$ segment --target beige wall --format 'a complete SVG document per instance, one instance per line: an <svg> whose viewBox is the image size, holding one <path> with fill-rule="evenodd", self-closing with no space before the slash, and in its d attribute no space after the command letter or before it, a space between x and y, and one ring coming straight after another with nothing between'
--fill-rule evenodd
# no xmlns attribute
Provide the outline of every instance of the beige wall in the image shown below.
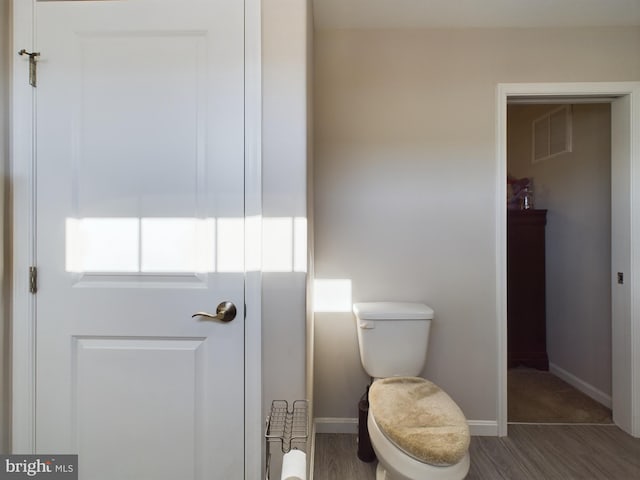
<svg viewBox="0 0 640 480"><path fill-rule="evenodd" d="M8 301L9 301L6 263L5 240L8 233L8 227L5 220L7 204L5 195L8 171L9 153L9 95L10 69L9 65L10 25L10 4L9 0L0 0L0 225L2 225L2 233L0 237L0 293L2 297L0 303L0 453L5 453L9 451L9 354L9 344Z"/></svg>
<svg viewBox="0 0 640 480"><path fill-rule="evenodd" d="M559 105L513 105L508 107L508 169L515 177L533 177L536 193L536 208L548 209L546 230L547 278L546 300L547 306L547 347L552 370L557 367L569 373L605 396L611 398L611 110L609 104L572 105L573 141L572 151L537 163L531 163L532 121L544 114L556 109Z"/></svg>
<svg viewBox="0 0 640 480"><path fill-rule="evenodd" d="M495 128L496 84L511 82L615 81L640 80L640 28L590 29L318 30L315 39L315 274L317 278L347 278L353 281L353 301L382 300L406 300L426 302L436 311L424 375L441 385L459 404L471 421L497 421L498 379L496 300L496 161ZM315 417L353 418L366 378L359 364L354 324L350 314L316 314L315 329Z"/></svg>

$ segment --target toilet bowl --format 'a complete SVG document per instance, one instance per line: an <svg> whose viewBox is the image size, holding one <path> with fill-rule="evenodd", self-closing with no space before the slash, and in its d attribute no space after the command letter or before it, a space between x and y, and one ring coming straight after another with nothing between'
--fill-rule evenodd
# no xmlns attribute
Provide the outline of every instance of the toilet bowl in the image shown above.
<svg viewBox="0 0 640 480"><path fill-rule="evenodd" d="M369 391L369 408L367 423L372 446L378 458L376 480L462 480L467 474L470 464L468 449L469 443L469 432L466 420L461 410L447 394L434 384L418 376L425 364L430 326L434 313L432 309L422 303L394 302L368 302L354 304L353 309L356 319L361 362L366 372L375 379Z"/></svg>
<svg viewBox="0 0 640 480"><path fill-rule="evenodd" d="M373 394L370 398L370 405L367 422L371 442L378 459L376 480L463 480L467 474L470 466L470 459L468 451L469 435L465 417L450 397L435 385L421 378L409 377L377 380L372 384ZM375 388L388 381L399 384L390 385L394 392L384 391L378 392ZM416 389L421 389L429 393L420 397Z"/></svg>
<svg viewBox="0 0 640 480"><path fill-rule="evenodd" d="M445 480L464 479L468 472L470 465L470 459L468 451L461 461L451 466L433 466L414 459L403 452L387 439L380 430L369 412L368 425L370 437L379 462L376 471L376 480L424 480L428 479L439 480Z"/></svg>

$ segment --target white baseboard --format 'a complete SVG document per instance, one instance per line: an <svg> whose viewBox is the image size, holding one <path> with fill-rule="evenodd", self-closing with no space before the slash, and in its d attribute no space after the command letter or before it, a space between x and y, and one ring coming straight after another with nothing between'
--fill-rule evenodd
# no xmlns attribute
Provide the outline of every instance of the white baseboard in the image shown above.
<svg viewBox="0 0 640 480"><path fill-rule="evenodd" d="M469 429L472 436L498 436L498 422L495 420L468 420Z"/></svg>
<svg viewBox="0 0 640 480"><path fill-rule="evenodd" d="M334 417L317 417L314 421L316 433L335 433L358 434L358 418Z"/></svg>
<svg viewBox="0 0 640 480"><path fill-rule="evenodd" d="M549 371L591 398L608 408L612 408L612 397L572 374L553 363L549 363Z"/></svg>
<svg viewBox="0 0 640 480"><path fill-rule="evenodd" d="M358 434L358 418L328 417L317 417L314 422L316 433L353 434ZM487 421L483 420L469 420L468 423L471 435L474 436L498 436L498 423L494 420Z"/></svg>

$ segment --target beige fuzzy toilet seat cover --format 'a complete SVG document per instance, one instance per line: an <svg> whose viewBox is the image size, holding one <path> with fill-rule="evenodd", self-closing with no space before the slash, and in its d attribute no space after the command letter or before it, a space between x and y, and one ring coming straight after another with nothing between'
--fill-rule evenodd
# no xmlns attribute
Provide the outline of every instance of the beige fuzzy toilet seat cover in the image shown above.
<svg viewBox="0 0 640 480"><path fill-rule="evenodd" d="M370 388L369 395L370 410L382 432L397 446L408 454L421 461L432 465L443 466L455 464L461 460L468 450L470 439L469 429L464 414L453 400L438 386L422 378L410 377L391 377L375 381Z"/></svg>

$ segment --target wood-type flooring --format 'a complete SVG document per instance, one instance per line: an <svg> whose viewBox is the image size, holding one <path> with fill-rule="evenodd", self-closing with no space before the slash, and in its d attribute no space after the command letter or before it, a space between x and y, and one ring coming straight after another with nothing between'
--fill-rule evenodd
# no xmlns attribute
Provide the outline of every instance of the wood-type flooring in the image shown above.
<svg viewBox="0 0 640 480"><path fill-rule="evenodd" d="M537 425L515 424L509 426L509 435L505 437L472 437L470 448L471 467L466 480L640 480L640 439L634 438L613 425ZM344 434L317 434L315 443L314 480L375 480L375 463L362 463L356 456L357 449L356 436Z"/></svg>

